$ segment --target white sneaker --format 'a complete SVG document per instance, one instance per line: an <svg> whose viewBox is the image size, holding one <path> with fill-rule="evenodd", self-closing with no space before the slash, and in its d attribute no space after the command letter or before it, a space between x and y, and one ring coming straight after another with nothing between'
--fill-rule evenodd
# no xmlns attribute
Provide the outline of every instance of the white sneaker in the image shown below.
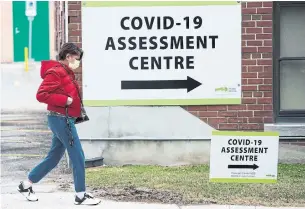
<svg viewBox="0 0 305 209"><path fill-rule="evenodd" d="M76 194L75 199L75 200L74 204L77 205L98 205L101 201L100 199L96 198L94 198L92 194L88 193L85 193L83 198L81 200Z"/></svg>
<svg viewBox="0 0 305 209"><path fill-rule="evenodd" d="M38 201L38 199L33 190L32 186L31 186L27 188L26 189L23 183L24 182L20 182L20 183L17 189L28 201Z"/></svg>

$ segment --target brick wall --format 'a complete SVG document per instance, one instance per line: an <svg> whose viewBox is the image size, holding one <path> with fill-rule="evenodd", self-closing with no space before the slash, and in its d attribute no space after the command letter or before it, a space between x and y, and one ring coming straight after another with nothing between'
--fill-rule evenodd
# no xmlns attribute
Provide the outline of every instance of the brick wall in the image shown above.
<svg viewBox="0 0 305 209"><path fill-rule="evenodd" d="M184 108L204 121L213 127L220 130L263 130L264 126L263 124L273 122L272 87L272 2L243 2L242 5L242 105L216 106L188 106Z"/></svg>
<svg viewBox="0 0 305 209"><path fill-rule="evenodd" d="M242 5L242 90L242 105L200 106L184 106L185 109L218 130L263 130L264 123L269 123L273 122L272 90L272 2L243 2ZM69 1L68 12L69 10L69 41L76 43L81 47L82 38L81 19L81 2L77 1ZM81 85L81 67L77 73L79 82Z"/></svg>

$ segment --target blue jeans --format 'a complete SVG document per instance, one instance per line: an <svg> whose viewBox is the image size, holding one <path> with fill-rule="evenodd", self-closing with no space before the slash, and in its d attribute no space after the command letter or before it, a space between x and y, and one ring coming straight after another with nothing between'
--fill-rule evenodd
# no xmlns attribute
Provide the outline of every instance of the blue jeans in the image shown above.
<svg viewBox="0 0 305 209"><path fill-rule="evenodd" d="M69 121L71 129L71 132L69 131L66 119L67 118L58 116L48 115L48 123L50 128L53 133L53 136L51 148L48 154L44 160L31 171L28 177L30 181L34 183L38 182L45 176L54 168L55 168L63 156L67 148L73 168L74 186L76 192L85 192L85 159L84 154L77 132L74 122L74 119L70 118ZM72 134L74 142L73 146L70 146L71 134Z"/></svg>

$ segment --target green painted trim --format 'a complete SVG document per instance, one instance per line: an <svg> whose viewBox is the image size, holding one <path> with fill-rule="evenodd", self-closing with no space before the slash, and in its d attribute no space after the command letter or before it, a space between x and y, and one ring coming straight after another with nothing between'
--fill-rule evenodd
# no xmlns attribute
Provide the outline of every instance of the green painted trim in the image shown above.
<svg viewBox="0 0 305 209"><path fill-rule="evenodd" d="M277 132L250 132L234 131L212 131L212 136L279 136L279 133Z"/></svg>
<svg viewBox="0 0 305 209"><path fill-rule="evenodd" d="M139 105L143 106L162 105L214 105L237 105L241 104L241 99L237 99L233 98L235 99L176 99L154 100L84 100L83 102L85 106L128 106Z"/></svg>
<svg viewBox="0 0 305 209"><path fill-rule="evenodd" d="M141 7L148 7L167 6L195 6L216 5L236 5L240 4L239 2L235 1L82 1L82 6L85 7L136 7L134 6Z"/></svg>
<svg viewBox="0 0 305 209"><path fill-rule="evenodd" d="M270 184L277 183L277 180L275 179L256 179L240 178L212 178L211 177L210 182L215 183L261 183Z"/></svg>

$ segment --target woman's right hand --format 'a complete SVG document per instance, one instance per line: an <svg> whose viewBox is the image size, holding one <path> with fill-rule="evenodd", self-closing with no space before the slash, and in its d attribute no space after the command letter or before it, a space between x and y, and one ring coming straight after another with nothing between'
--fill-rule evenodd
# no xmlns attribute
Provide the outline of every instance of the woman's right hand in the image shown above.
<svg viewBox="0 0 305 209"><path fill-rule="evenodd" d="M67 105L71 105L73 101L74 100L70 97L68 97L67 101Z"/></svg>

